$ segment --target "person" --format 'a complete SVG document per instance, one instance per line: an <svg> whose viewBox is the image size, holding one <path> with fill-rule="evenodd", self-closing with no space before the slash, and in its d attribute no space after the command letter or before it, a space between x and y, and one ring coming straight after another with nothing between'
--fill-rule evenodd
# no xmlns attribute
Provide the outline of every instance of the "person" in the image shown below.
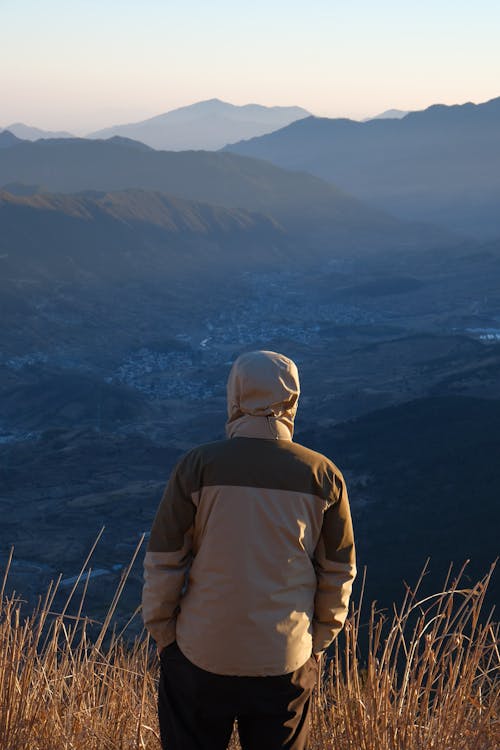
<svg viewBox="0 0 500 750"><path fill-rule="evenodd" d="M299 379L296 364L282 354L266 351L242 353L232 365L227 385L228 419L226 426L227 439L195 447L182 458L171 475L153 523L144 563L143 620L161 655L158 706L161 742L169 750L223 750L228 744L236 720L242 750L304 749L307 744L312 689L317 681L320 657L343 627L356 570L353 531L345 482L339 469L327 458L291 440L299 394Z"/></svg>

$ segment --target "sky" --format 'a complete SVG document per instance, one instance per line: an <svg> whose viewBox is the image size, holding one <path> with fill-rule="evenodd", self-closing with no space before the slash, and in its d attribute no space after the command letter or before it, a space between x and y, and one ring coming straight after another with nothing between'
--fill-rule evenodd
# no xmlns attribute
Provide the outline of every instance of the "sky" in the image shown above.
<svg viewBox="0 0 500 750"><path fill-rule="evenodd" d="M237 104L299 105L320 116L363 118L393 108L408 110L422 109L434 103L482 102L500 95L500 0L327 0L153 0L0 0L0 128L17 121L51 130L62 129L81 134L110 125L141 120L201 100L217 98Z"/></svg>

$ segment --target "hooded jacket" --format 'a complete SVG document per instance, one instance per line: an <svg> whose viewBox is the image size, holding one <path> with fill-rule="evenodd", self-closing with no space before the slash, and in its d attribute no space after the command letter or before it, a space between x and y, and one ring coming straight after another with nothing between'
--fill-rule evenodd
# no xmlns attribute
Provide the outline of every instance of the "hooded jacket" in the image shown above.
<svg viewBox="0 0 500 750"><path fill-rule="evenodd" d="M184 456L173 471L154 520L144 563L143 621L160 649L176 640L185 657L201 668L217 674L257 676L287 674L304 664L313 652L322 652L339 633L345 621L352 584L356 573L353 533L345 482L340 471L329 459L292 441L293 427L299 394L299 380L296 366L289 358L273 352L259 351L240 355L231 369L227 390L228 404L227 439L197 447Z"/></svg>

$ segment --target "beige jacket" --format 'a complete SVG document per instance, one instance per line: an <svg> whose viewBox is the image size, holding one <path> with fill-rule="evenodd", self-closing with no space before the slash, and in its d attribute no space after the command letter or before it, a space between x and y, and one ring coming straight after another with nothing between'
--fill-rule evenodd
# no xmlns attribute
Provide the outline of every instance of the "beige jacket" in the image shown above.
<svg viewBox="0 0 500 750"><path fill-rule="evenodd" d="M292 441L293 427L299 392L298 370L290 359L272 352L250 352L236 359L229 377L227 439L197 447L182 458L170 477L154 522L145 559L145 580L143 592L143 621L160 649L176 639L184 655L200 668L222 675L276 675L291 672L306 662L312 651L322 652L338 634L345 621L352 584L356 573L353 533L345 482L340 472L329 459Z"/></svg>

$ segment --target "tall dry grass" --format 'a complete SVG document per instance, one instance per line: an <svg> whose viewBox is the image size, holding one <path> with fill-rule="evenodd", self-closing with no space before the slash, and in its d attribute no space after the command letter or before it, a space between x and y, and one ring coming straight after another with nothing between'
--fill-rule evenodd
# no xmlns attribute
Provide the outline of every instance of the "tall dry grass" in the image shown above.
<svg viewBox="0 0 500 750"><path fill-rule="evenodd" d="M450 575L442 592L419 600L417 584L389 620L372 607L365 639L360 609L352 612L317 691L313 704L311 750L499 750L500 734L498 720L499 676L498 626L481 610L492 570L472 588L462 588L460 573L453 582ZM5 579L1 590L0 635L0 750L160 750L156 713L157 660L147 638L140 638L127 647L122 634L112 630L112 617L132 563L124 574L106 618L99 629L82 613L88 581L87 560L81 574L82 593L74 615L67 614L78 584L74 586L61 612L52 612L58 583L51 586L37 608L27 618L22 615L21 603L14 593L5 597ZM230 747L239 747L235 732Z"/></svg>
<svg viewBox="0 0 500 750"><path fill-rule="evenodd" d="M498 750L500 746L499 702L500 692L499 626L492 621L492 615L481 617L485 594L495 566L473 587L461 588L465 565L453 581L450 570L442 592L420 599L418 595L425 568L414 590L408 589L402 605L394 611L390 622L372 607L368 627L368 642L365 659L361 658L359 646L361 626L360 611L353 611L346 624L344 641L336 642L334 655L316 698L313 717L313 749L346 750Z"/></svg>

